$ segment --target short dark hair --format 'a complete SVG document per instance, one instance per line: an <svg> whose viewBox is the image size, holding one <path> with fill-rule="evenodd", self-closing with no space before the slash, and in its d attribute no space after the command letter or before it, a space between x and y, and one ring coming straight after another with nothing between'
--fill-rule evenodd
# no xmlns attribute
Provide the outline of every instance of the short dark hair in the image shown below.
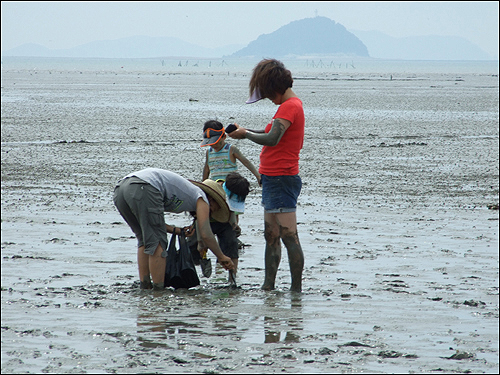
<svg viewBox="0 0 500 375"><path fill-rule="evenodd" d="M227 188L230 192L235 194L243 198L244 198L249 194L250 190L250 184L248 180L237 172L230 172L226 177L225 183Z"/></svg>
<svg viewBox="0 0 500 375"><path fill-rule="evenodd" d="M223 124L216 120L209 120L204 123L203 132L204 132L208 129L220 130L224 128Z"/></svg>
<svg viewBox="0 0 500 375"><path fill-rule="evenodd" d="M253 73L249 83L250 95L258 88L263 99L264 98L273 99L278 94L283 95L288 88L293 87L293 79L291 73L284 65L281 61L274 59L264 59L257 64L253 70Z"/></svg>

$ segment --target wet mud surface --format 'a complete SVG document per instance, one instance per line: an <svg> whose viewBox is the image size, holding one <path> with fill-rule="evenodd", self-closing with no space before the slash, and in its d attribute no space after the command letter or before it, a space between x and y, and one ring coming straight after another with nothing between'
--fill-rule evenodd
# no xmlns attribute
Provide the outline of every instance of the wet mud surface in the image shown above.
<svg viewBox="0 0 500 375"><path fill-rule="evenodd" d="M293 87L305 103L306 137L299 167L304 184L298 207L299 234L305 255L303 294L291 293L287 254L283 251L275 292L262 292L264 247L261 193L250 172L240 165L240 170L253 184L242 219L242 241L247 245L242 251L236 289L227 287L227 274L214 265L211 278L200 277L202 285L189 290L141 291L138 286L135 239L111 202L114 183L129 172L151 166L169 169L191 179L201 179L204 155L199 146L203 121L216 117L223 123L236 122L254 129L262 128L277 108L270 101L245 106L249 73L162 74L151 72L2 69L2 194L1 198L2 346L2 373L358 373L498 373L498 162L498 76L493 74L395 74L391 80L370 73L347 76L298 73ZM232 142L257 165L259 147L245 140ZM166 215L166 221L180 226L190 223L188 215Z"/></svg>

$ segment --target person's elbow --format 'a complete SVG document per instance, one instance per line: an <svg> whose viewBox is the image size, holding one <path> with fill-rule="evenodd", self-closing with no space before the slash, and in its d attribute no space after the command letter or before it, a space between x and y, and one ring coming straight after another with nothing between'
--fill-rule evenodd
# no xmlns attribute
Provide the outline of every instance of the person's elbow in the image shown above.
<svg viewBox="0 0 500 375"><path fill-rule="evenodd" d="M269 137L269 138L265 140L264 145L267 146L272 146L270 147L276 146L279 142L281 138L282 137Z"/></svg>
<svg viewBox="0 0 500 375"><path fill-rule="evenodd" d="M214 238L214 237L213 233L209 232L203 232L199 234L201 235L200 236L201 240L204 244L209 244Z"/></svg>
<svg viewBox="0 0 500 375"><path fill-rule="evenodd" d="M279 140L270 140L268 144L266 145L268 146L272 146L270 147L276 146L279 142Z"/></svg>

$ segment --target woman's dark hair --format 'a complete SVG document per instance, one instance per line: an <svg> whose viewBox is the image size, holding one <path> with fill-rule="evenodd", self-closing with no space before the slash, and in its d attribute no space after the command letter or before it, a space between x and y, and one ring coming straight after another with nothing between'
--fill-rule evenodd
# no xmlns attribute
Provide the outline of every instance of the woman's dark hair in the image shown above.
<svg viewBox="0 0 500 375"><path fill-rule="evenodd" d="M220 130L224 128L223 124L216 120L208 120L210 121L206 121L203 128L203 132L204 132L208 129Z"/></svg>
<svg viewBox="0 0 500 375"><path fill-rule="evenodd" d="M281 61L274 59L264 59L256 65L249 83L250 95L258 88L263 98L273 99L278 94L283 95L287 89L292 87L293 83L293 79L291 73L284 65Z"/></svg>
<svg viewBox="0 0 500 375"><path fill-rule="evenodd" d="M250 184L248 180L237 172L230 172L226 177L225 183L227 188L230 192L239 196L244 200L250 191Z"/></svg>

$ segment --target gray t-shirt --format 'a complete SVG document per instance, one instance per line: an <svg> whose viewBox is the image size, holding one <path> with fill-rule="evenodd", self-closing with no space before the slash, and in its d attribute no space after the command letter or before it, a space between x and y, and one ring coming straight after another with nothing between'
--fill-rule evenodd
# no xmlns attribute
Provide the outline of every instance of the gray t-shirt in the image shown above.
<svg viewBox="0 0 500 375"><path fill-rule="evenodd" d="M167 170L156 168L148 168L128 174L125 178L135 176L148 183L160 191L163 197L164 207L165 212L179 213L182 212L196 211L196 202L200 197L208 204L208 200L203 190L196 186L186 179L175 173Z"/></svg>

